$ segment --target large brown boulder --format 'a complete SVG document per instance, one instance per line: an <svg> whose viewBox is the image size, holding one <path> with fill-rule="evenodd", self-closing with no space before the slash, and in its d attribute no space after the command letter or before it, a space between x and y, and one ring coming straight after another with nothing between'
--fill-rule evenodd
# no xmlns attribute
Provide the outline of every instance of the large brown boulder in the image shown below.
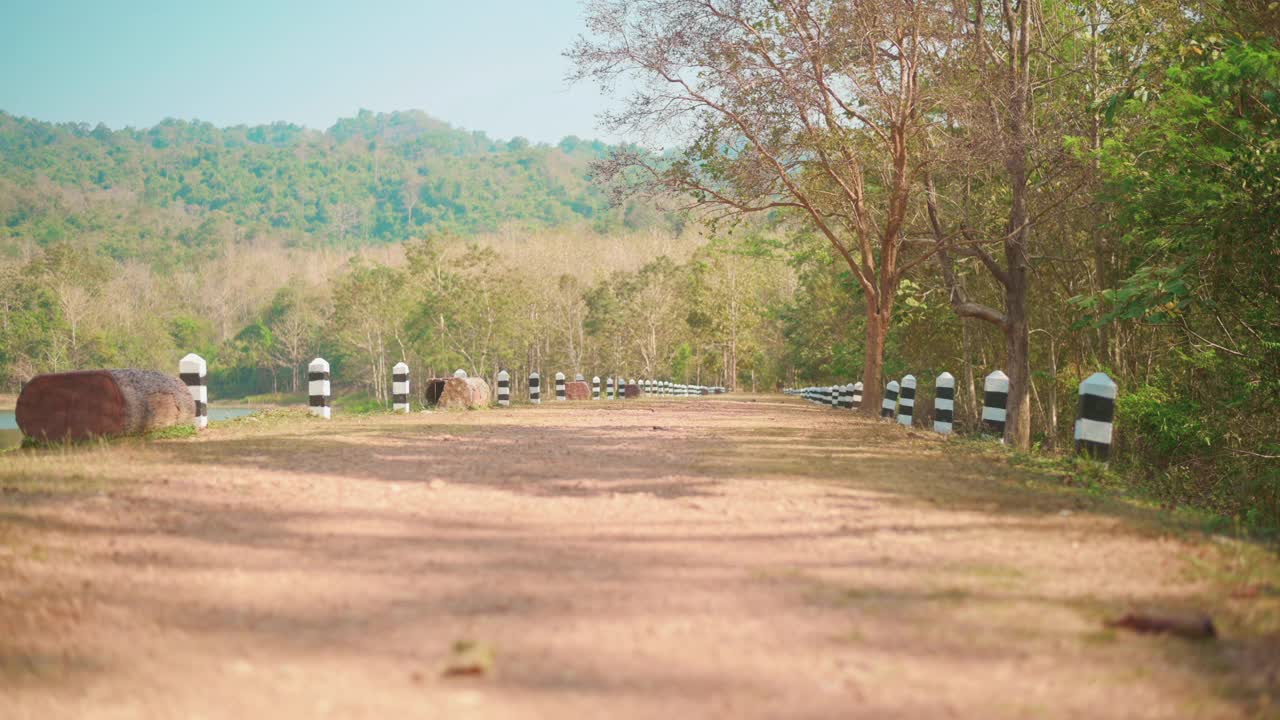
<svg viewBox="0 0 1280 720"><path fill-rule="evenodd" d="M591 392L590 385L584 381L572 381L566 383L566 399L571 401L580 400L590 400L591 396Z"/></svg>
<svg viewBox="0 0 1280 720"><path fill-rule="evenodd" d="M153 371L126 369L71 372L36 376L24 387L17 401L16 420L24 435L42 441L82 440L91 438L139 434L176 425L194 423L195 404L186 386L178 378Z"/></svg>
<svg viewBox="0 0 1280 720"><path fill-rule="evenodd" d="M446 379L444 388L439 397L437 406L444 409L471 409L487 406L490 402L491 393L487 382L481 378L468 378L452 377Z"/></svg>

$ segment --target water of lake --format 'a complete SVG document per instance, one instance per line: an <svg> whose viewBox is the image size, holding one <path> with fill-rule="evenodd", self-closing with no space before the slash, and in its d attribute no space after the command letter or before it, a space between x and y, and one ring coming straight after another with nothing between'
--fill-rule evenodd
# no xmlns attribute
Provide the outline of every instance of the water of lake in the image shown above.
<svg viewBox="0 0 1280 720"><path fill-rule="evenodd" d="M22 436L18 428L14 412L6 410L0 410L0 450L16 447L21 444ZM209 422L215 422L228 420L249 415L256 411L250 408L220 407L209 407Z"/></svg>

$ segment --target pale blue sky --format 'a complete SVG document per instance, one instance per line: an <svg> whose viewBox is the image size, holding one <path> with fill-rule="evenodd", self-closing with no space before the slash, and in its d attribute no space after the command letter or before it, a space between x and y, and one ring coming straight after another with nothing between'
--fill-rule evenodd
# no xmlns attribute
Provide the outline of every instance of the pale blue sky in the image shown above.
<svg viewBox="0 0 1280 720"><path fill-rule="evenodd" d="M0 110L50 121L104 122L112 127L152 125L166 117L196 118L220 125L253 124L284 120L322 129L362 108L378 111L421 109L443 120L499 138L522 135L536 141L553 142L569 134L613 140L597 129L595 116L605 105L592 84L570 88L564 79L569 66L561 54L583 29L580 0L345 0L232 0L191 2L187 0L0 0Z"/></svg>

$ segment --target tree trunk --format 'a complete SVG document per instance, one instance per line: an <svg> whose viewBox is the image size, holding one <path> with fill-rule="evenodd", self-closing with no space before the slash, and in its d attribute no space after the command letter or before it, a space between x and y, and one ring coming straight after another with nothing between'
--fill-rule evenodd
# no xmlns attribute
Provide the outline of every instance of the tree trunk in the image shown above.
<svg viewBox="0 0 1280 720"><path fill-rule="evenodd" d="M1014 448L1025 451L1030 449L1031 423L1030 383L1029 324L1027 316L1027 295L1025 282L1014 281L1006 292L1006 313L1008 320L1005 328L1007 373L1009 380L1009 388L1005 434L1006 442ZM1011 273L1014 278L1019 274Z"/></svg>
<svg viewBox="0 0 1280 720"><path fill-rule="evenodd" d="M1026 248L1029 240L1029 214L1027 203L1029 192L1027 161L1029 141L1030 67L1031 3L1024 3L1019 9L1019 27L1010 39L1012 49L1009 80L1010 99L1008 121L1009 133L1006 163L1011 193L1010 214L1004 245L1006 261L1005 306L1006 361L1008 365L1009 387L1005 433L1006 442L1018 450L1030 450L1030 409L1029 386L1030 380L1028 294L1030 271Z"/></svg>
<svg viewBox="0 0 1280 720"><path fill-rule="evenodd" d="M1005 281L1005 320L1003 328L1006 339L1006 372L1009 378L1009 388L1005 437L1007 443L1018 450L1026 451L1030 449L1031 424L1030 385L1030 322L1028 308L1028 290L1030 279L1029 263L1025 249L1029 238L1027 203L1028 185L1024 151L1017 150L1011 153L1007 164L1011 182L1011 205L1008 234L1005 243L1006 270ZM1015 114L1014 137L1021 138L1021 114Z"/></svg>
<svg viewBox="0 0 1280 720"><path fill-rule="evenodd" d="M864 385L861 412L871 417L878 417L883 397L883 386L881 382L884 349L889 325L888 321L869 302L867 313L867 322L866 343L862 381Z"/></svg>

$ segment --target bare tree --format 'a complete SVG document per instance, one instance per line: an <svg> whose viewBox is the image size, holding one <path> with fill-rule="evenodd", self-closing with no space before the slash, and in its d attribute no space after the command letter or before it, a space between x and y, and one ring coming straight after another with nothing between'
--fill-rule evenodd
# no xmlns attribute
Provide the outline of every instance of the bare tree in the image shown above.
<svg viewBox="0 0 1280 720"><path fill-rule="evenodd" d="M590 32L567 53L576 65L575 79L595 79L608 91L621 80L636 85L619 110L604 117L611 130L635 136L674 138L682 145L680 154L622 152L597 168L602 178L626 189L671 194L717 218L790 209L806 217L858 279L865 298L866 346L863 375L868 390L863 407L873 413L879 405L884 347L901 278L931 254L928 248L909 253L903 235L910 218L929 110L920 72L939 45L932 36L949 28L950 16L934 5L900 0L592 0L586 5Z"/></svg>
<svg viewBox="0 0 1280 720"><path fill-rule="evenodd" d="M1011 445L1024 450L1030 448L1031 426L1030 310L1029 299L1033 268L1030 247L1034 227L1071 192L1061 193L1033 213L1032 203L1036 192L1052 185L1070 164L1062 151L1061 127L1033 116L1035 99L1070 69L1062 58L1069 56L1053 46L1070 37L1073 28L1064 28L1049 38L1039 0L970 0L969 8L956 19L962 25L953 36L957 41L939 63L947 68L938 72L949 86L944 104L949 121L948 131L935 133L946 154L954 154L965 176L956 183L961 190L945 200L938 191L933 174L927 173L927 207L938 249L938 260L953 310L962 317L975 318L999 327L1004 336L1009 387L1005 436ZM1002 309L971 300L955 270L956 256L975 258L997 285L1002 297ZM971 178L985 177L1007 197L1002 223L982 228L982 220L972 217L968 189ZM1056 64L1053 68L1035 68L1036 57ZM999 248L1003 262L987 248ZM944 228L948 213L955 218Z"/></svg>
<svg viewBox="0 0 1280 720"><path fill-rule="evenodd" d="M331 223L337 232L339 241L345 241L348 233L360 226L361 218L360 208L350 203L336 203L330 207Z"/></svg>
<svg viewBox="0 0 1280 720"><path fill-rule="evenodd" d="M404 174L401 192L406 211L406 230L412 236L414 224L414 211L421 198L421 188L423 184L423 178L415 169L411 169Z"/></svg>

